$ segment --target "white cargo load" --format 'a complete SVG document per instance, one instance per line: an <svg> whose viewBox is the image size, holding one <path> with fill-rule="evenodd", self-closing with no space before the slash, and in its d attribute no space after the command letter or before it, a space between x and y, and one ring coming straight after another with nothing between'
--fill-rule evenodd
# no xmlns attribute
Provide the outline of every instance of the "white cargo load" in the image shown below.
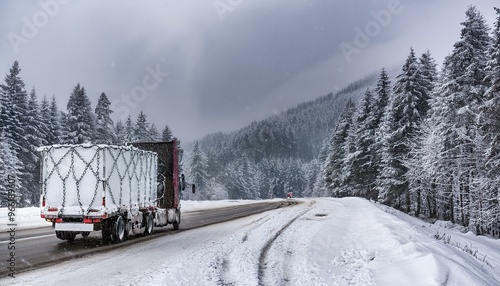
<svg viewBox="0 0 500 286"><path fill-rule="evenodd" d="M56 145L38 148L42 154L41 171L41 211L42 217L106 217L125 210L132 214L142 209L155 206L157 198L157 153L141 150L131 146L121 146L81 144L79 145Z"/></svg>

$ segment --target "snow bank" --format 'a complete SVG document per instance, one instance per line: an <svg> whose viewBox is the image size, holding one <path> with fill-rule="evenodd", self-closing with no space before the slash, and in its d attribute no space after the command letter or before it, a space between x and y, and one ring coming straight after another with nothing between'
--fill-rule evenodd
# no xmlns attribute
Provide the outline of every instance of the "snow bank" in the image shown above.
<svg viewBox="0 0 500 286"><path fill-rule="evenodd" d="M44 219L40 218L40 207L29 207L27 208L17 208L15 212L15 217L16 221L15 223L17 224L16 229L21 229L42 227L51 226L51 223L46 222ZM8 208L0 208L0 231L7 230L8 214Z"/></svg>

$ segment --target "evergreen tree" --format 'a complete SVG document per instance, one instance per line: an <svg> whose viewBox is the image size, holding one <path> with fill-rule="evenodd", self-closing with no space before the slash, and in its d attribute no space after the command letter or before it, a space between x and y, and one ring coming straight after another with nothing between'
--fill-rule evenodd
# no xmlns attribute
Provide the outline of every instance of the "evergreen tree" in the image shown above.
<svg viewBox="0 0 500 286"><path fill-rule="evenodd" d="M478 187L482 190L481 203L481 207L484 211L480 223L481 226L477 232L493 234L492 229L500 227L498 220L500 216L499 187L500 189L500 8L495 8L497 16L493 32L493 38L492 45L489 51L490 57L488 64L488 76L487 80L491 85L485 94L486 103L482 106L480 116L480 128L482 137L485 141L484 164L484 177L480 182Z"/></svg>
<svg viewBox="0 0 500 286"><path fill-rule="evenodd" d="M34 87L31 92L27 107L27 111L25 119L26 121L26 137L27 143L25 147L26 148L26 160L24 163L24 168L28 173L23 177L29 181L29 190L27 199L31 205L37 204L39 201L39 193L37 189L40 175L39 170L39 162L40 156L37 150L38 146L46 145L46 139L48 131L48 127L43 123L45 123L41 116Z"/></svg>
<svg viewBox="0 0 500 286"><path fill-rule="evenodd" d="M149 141L150 136L149 135L150 125L147 121L146 115L141 111L139 115L138 116L136 123L134 127L134 140L141 141Z"/></svg>
<svg viewBox="0 0 500 286"><path fill-rule="evenodd" d="M361 102L356 118L356 130L354 136L355 150L357 151L351 155L352 157L350 164L350 176L348 179L349 183L354 190L352 195L368 198L375 199L377 198L374 186L377 173L377 169L375 163L376 157L374 152L376 143L375 138L375 130L373 127L373 123L375 116L375 105L376 101L372 90L367 89Z"/></svg>
<svg viewBox="0 0 500 286"><path fill-rule="evenodd" d="M79 144L87 142L92 142L95 136L95 114L92 112L91 103L86 93L84 88L77 84L74 89L70 97L67 105L66 128L67 132L65 142L71 144Z"/></svg>
<svg viewBox="0 0 500 286"><path fill-rule="evenodd" d="M125 128L124 132L125 136L125 142L132 142L136 140L134 133L134 126L132 122L131 116L129 115L125 123Z"/></svg>
<svg viewBox="0 0 500 286"><path fill-rule="evenodd" d="M330 194L339 197L350 195L345 189L345 185L344 178L349 176L344 173L347 169L345 165L347 159L351 152L349 137L354 127L353 124L353 119L356 108L353 101L349 100L345 108L345 110L338 120L336 128L331 137L328 149L328 157L323 172L324 180L328 189ZM344 190L340 190L341 187Z"/></svg>
<svg viewBox="0 0 500 286"><path fill-rule="evenodd" d="M27 140L31 143L32 148L32 152L35 157L38 157L37 152L35 149L40 146L47 144L46 138L48 137L48 126L45 124L48 122L43 119L41 113L41 109L38 103L36 93L34 87L30 94L30 95L27 107L27 117L24 119L27 121L26 130L26 136Z"/></svg>
<svg viewBox="0 0 500 286"><path fill-rule="evenodd" d="M390 97L390 85L391 83L388 77L388 75L384 67L380 74L379 79L376 86L375 91L374 113L373 120L370 122L371 126L374 130L378 129L381 125L381 123L384 118L386 111L387 106L389 105Z"/></svg>
<svg viewBox="0 0 500 286"><path fill-rule="evenodd" d="M478 135L477 117L480 107L483 103L488 84L484 80L487 74L488 52L491 42L488 32L488 28L483 17L472 5L466 12L466 21L462 23L461 39L454 46L454 50L445 60L443 67L443 79L437 90L440 113L433 114L439 118L438 130L443 135L441 145L444 153L440 162L442 169L446 170L447 184L451 189L450 196L446 198L448 202L446 208L451 220L469 226L471 209L479 208L479 206L471 206L471 199L476 203L479 190L475 189L472 183L477 179L478 163L477 159L481 157L481 151L477 143L481 139Z"/></svg>
<svg viewBox="0 0 500 286"><path fill-rule="evenodd" d="M50 105L49 122L49 130L47 140L48 145L58 144L62 143L63 139L63 129L66 125L65 121L65 115L61 113L57 105L56 101L55 96L53 96Z"/></svg>
<svg viewBox="0 0 500 286"><path fill-rule="evenodd" d="M424 89L421 100L424 104L419 111L423 116L427 116L427 112L429 111L431 105L430 100L432 98L432 94L438 79L437 65L430 52L430 51L425 52L427 53L422 54L419 60L419 66L420 72L422 79L422 84Z"/></svg>
<svg viewBox="0 0 500 286"><path fill-rule="evenodd" d="M66 117L68 117L66 113L62 111L58 111L60 120L61 130L60 143L69 143L65 140L68 138L70 138L69 137L68 118Z"/></svg>
<svg viewBox="0 0 500 286"><path fill-rule="evenodd" d="M110 108L110 102L107 97L103 91L99 98L95 109L96 121L95 143L100 144L110 144L116 141L114 130L113 126L114 126L113 120L111 118L111 113L114 113Z"/></svg>
<svg viewBox="0 0 500 286"><path fill-rule="evenodd" d="M2 106L0 122L2 129L5 133L5 137L11 139L11 145L12 151L17 157L22 148L19 144L24 138L24 130L23 117L26 113L27 95L24 82L19 75L21 70L17 61L16 60L5 78L5 84L0 85L0 89L2 90L1 107Z"/></svg>
<svg viewBox="0 0 500 286"><path fill-rule="evenodd" d="M160 139L160 135L154 123L152 124L151 124L148 131L148 135L149 141L155 142L153 141L159 141Z"/></svg>
<svg viewBox="0 0 500 286"><path fill-rule="evenodd" d="M404 203L407 212L410 212L410 194L408 190L408 182L406 176L408 170L405 164L412 146L412 142L416 140L420 126L426 115L429 105L426 93L427 91L413 50L412 48L401 73L396 77L396 81L393 87L392 99L388 108L383 125L382 132L381 167L377 181L377 185L379 189L379 200L386 204L401 208L403 207L402 200L404 196Z"/></svg>
<svg viewBox="0 0 500 286"><path fill-rule="evenodd" d="M435 62L428 50L419 59L420 72L422 76L423 95L427 100L425 111L420 113L425 117L420 124L416 133L416 139L412 142L410 142L411 150L405 164L408 169L407 173L408 187L409 191L413 196L414 213L417 217L422 213L429 217L436 218L437 212L437 198L436 177L434 172L435 168L434 164L438 161L439 156L438 141L439 136L432 127L439 122L434 122L435 118L430 119L429 115L433 102L436 102L432 95L438 79L438 75Z"/></svg>
<svg viewBox="0 0 500 286"><path fill-rule="evenodd" d="M115 128L114 128L116 136L114 144L115 143L119 145L124 144L126 141L127 143L126 136L125 126L121 120L118 120L115 125Z"/></svg>
<svg viewBox="0 0 500 286"><path fill-rule="evenodd" d="M15 176L17 185L14 187L19 188L19 180L17 177L21 168L21 163L17 157L12 151L10 146L11 140L10 138L6 137L4 132L0 132L0 178L2 182L7 182L9 176ZM0 206L5 207L7 206L8 197L7 184L3 183L0 186ZM19 202L19 198L16 198L16 201Z"/></svg>
<svg viewBox="0 0 500 286"><path fill-rule="evenodd" d="M198 190L204 190L208 183L207 172L207 160L205 156L201 150L199 146L199 142L196 140L189 162L189 177L191 182L195 184Z"/></svg>
<svg viewBox="0 0 500 286"><path fill-rule="evenodd" d="M356 152L351 155L349 164L351 171L346 179L352 186L354 195L376 200L378 197L378 190L375 185L378 174L380 170L382 143L381 139L383 135L380 130L390 99L390 82L386 70L382 69L374 92L367 90L361 104L356 121L356 131L353 136L353 140Z"/></svg>
<svg viewBox="0 0 500 286"><path fill-rule="evenodd" d="M162 132L162 141L171 141L173 137L172 132L168 125L165 125L165 126Z"/></svg>
<svg viewBox="0 0 500 286"><path fill-rule="evenodd" d="M44 142L45 140L44 144L49 145L49 141L48 141L50 134L51 129L50 120L50 104L45 95L40 102L39 110L40 118L42 122L41 124L45 127Z"/></svg>
<svg viewBox="0 0 500 286"><path fill-rule="evenodd" d="M20 202L21 206L29 204L29 200L32 192L33 177L30 169L30 165L33 160L30 143L27 139L26 135L28 122L27 121L27 113L28 95L25 89L25 85L19 74L21 70L17 61L15 61L9 73L5 78L5 84L1 85L0 87L3 92L1 117L2 131L6 140L10 141L10 151L17 157L21 164L21 166L16 175L20 181L20 190L21 198Z"/></svg>

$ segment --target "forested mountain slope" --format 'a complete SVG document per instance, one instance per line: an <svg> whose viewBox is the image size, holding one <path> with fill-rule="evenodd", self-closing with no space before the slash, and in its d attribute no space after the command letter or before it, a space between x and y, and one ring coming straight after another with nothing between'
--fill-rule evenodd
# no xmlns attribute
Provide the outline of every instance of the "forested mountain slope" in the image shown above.
<svg viewBox="0 0 500 286"><path fill-rule="evenodd" d="M302 103L295 107L258 122L254 122L248 126L237 131L228 134L218 133L209 135L200 140L185 163L192 178L203 192L197 196L203 196L209 199L229 197L234 198L259 198L282 197L289 191L294 191L296 195L300 195L304 192L311 192L319 167L317 161L319 153L336 124L338 118L350 98L356 101L361 98L365 90L376 82L377 75L374 74L353 83L336 93L331 93L320 97L313 101Z"/></svg>

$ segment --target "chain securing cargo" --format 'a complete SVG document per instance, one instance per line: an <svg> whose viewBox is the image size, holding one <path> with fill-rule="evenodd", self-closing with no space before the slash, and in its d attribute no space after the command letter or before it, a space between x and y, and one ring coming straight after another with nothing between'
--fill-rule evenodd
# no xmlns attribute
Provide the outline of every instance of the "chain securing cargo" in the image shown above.
<svg viewBox="0 0 500 286"><path fill-rule="evenodd" d="M90 215L101 216L136 209L154 207L157 199L156 185L157 165L157 153L142 150L129 146L79 144L81 145L57 145L42 147L38 149L42 154L41 182L42 198L42 215L51 216L85 216Z"/></svg>

